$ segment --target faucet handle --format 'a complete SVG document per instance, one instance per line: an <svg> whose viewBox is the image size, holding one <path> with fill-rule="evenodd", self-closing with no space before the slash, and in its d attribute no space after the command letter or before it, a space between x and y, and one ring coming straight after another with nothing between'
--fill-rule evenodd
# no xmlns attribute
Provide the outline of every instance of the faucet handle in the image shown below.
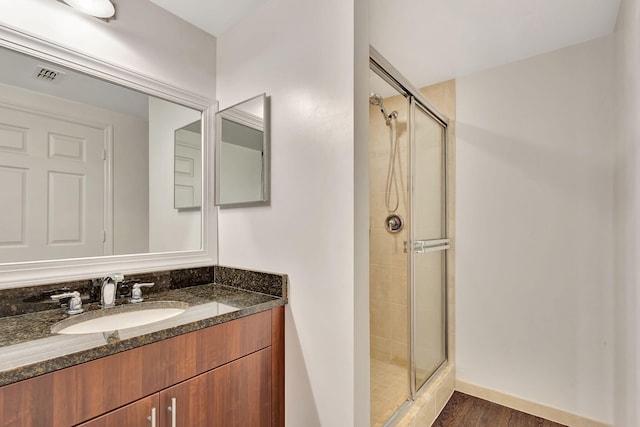
<svg viewBox="0 0 640 427"><path fill-rule="evenodd" d="M66 298L70 298L68 309L66 312L71 315L81 313L85 310L82 307L82 301L80 297L80 293L77 291L72 291L74 292L69 292L51 296L51 299L58 301L58 300Z"/></svg>
<svg viewBox="0 0 640 427"><path fill-rule="evenodd" d="M147 282L149 283L135 283L132 288L132 296L130 302L133 303L139 303L145 301L142 297L142 291L141 287L151 287L155 285L155 283L151 282Z"/></svg>

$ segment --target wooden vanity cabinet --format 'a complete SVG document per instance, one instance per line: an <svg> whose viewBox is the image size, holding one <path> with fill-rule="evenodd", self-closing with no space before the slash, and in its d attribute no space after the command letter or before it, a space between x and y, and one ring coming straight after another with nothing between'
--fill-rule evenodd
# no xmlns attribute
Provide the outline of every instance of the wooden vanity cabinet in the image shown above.
<svg viewBox="0 0 640 427"><path fill-rule="evenodd" d="M271 348L266 348L174 386L148 397L82 424L78 427L96 427L149 426L154 427L209 426L242 427L247 426L266 427L271 425ZM155 426L152 422L152 411L155 411Z"/></svg>
<svg viewBox="0 0 640 427"><path fill-rule="evenodd" d="M201 426L284 427L284 310L282 306L273 309L106 357L0 388L0 418L3 426L40 427L44 426L113 427L190 427ZM154 409L156 426L151 425L151 416Z"/></svg>

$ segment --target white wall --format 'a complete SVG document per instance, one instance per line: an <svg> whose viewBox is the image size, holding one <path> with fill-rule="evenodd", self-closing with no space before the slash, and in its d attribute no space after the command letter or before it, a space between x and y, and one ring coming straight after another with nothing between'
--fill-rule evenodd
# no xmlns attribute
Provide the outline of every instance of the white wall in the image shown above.
<svg viewBox="0 0 640 427"><path fill-rule="evenodd" d="M219 251L221 264L289 273L290 280L289 304L286 308L285 370L286 420L288 426L354 426L354 152L354 2L341 0L313 1L271 0L253 14L217 38L217 88L221 109L266 91L271 98L271 178L272 198L270 206L238 209L224 209L219 212ZM366 108L366 98L360 93L362 107ZM366 193L360 202L367 203Z"/></svg>
<svg viewBox="0 0 640 427"><path fill-rule="evenodd" d="M613 157L612 38L603 38L457 79L457 164L456 319L457 379L604 422L612 422L613 326Z"/></svg>
<svg viewBox="0 0 640 427"><path fill-rule="evenodd" d="M638 248L640 244L640 232L637 219L640 211L640 175L636 172L640 166L640 151L637 147L640 139L640 126L638 120L640 113L640 58L637 54L640 50L640 3L636 0L623 0L621 6L615 34L616 60L615 91L617 103L617 119L614 123L618 131L616 150L615 177L615 217L616 225L615 270L616 274L615 301L615 341L616 345L615 372L615 391L614 395L615 409L615 427L636 426L640 425L640 331L638 311L640 307L640 293L638 289L638 279L640 275L638 259Z"/></svg>
<svg viewBox="0 0 640 427"><path fill-rule="evenodd" d="M174 207L174 151L175 131L202 118L200 112L195 110L153 97L149 97L149 248L149 252L164 252L194 250L200 249L202 245L202 222L201 209L179 210Z"/></svg>

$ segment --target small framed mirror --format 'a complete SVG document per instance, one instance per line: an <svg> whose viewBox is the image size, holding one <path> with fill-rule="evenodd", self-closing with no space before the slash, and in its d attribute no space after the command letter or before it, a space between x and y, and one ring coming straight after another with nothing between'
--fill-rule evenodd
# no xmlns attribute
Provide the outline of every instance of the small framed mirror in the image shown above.
<svg viewBox="0 0 640 427"><path fill-rule="evenodd" d="M220 111L216 115L216 187L215 204L222 207L259 206L269 204L269 99L265 93Z"/></svg>
<svg viewBox="0 0 640 427"><path fill-rule="evenodd" d="M202 202L202 146L201 142L202 138L202 120L198 120L176 130L174 134L174 208L179 210L194 209L200 209Z"/></svg>

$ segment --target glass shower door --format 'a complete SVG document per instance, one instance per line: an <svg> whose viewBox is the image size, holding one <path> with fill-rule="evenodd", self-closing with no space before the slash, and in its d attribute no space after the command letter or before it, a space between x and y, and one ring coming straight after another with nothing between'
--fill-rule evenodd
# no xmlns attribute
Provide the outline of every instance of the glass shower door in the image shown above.
<svg viewBox="0 0 640 427"><path fill-rule="evenodd" d="M411 159L412 212L411 237L409 242L412 303L411 312L412 358L412 396L427 381L446 360L446 251L450 246L447 238L446 187L446 127L411 97L411 120L412 124Z"/></svg>

